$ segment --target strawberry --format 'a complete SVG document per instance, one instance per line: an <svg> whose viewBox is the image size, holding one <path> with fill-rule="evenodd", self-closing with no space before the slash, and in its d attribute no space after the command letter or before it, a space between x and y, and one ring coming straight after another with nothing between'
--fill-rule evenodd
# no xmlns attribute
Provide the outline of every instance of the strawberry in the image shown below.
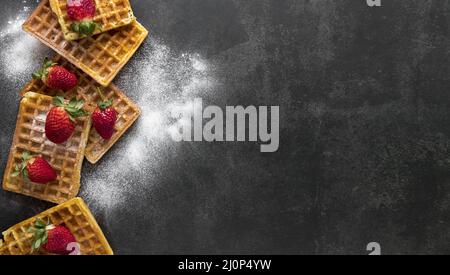
<svg viewBox="0 0 450 275"><path fill-rule="evenodd" d="M71 243L75 243L76 239L69 229L67 227L60 225L54 225L46 223L40 219L37 219L33 227L30 227L29 232L34 233L34 240L32 244L32 252L39 249L41 247L48 252L53 254L64 255L68 255L71 251L68 250L68 245Z"/></svg>
<svg viewBox="0 0 450 275"><path fill-rule="evenodd" d="M22 162L20 165L16 165L15 170L11 176L16 177L21 174L25 181L29 181L40 184L46 184L53 181L57 179L57 174L48 162L44 158L32 156L29 152L24 152L22 155Z"/></svg>
<svg viewBox="0 0 450 275"><path fill-rule="evenodd" d="M71 26L72 31L78 33L83 37L91 36L97 28L101 30L101 26L93 21L95 15L96 9L96 5L95 0L67 0L67 13L70 20L74 21Z"/></svg>
<svg viewBox="0 0 450 275"><path fill-rule="evenodd" d="M77 76L73 73L64 68L65 67L60 66L47 58L45 58L43 67L37 72L33 74L33 78L42 80L47 87L54 89L59 89L65 91L71 90L77 86L78 82Z"/></svg>
<svg viewBox="0 0 450 275"><path fill-rule="evenodd" d="M87 112L83 108L84 103L83 100L78 101L75 97L67 104L65 102L63 97L57 96L53 98L53 105L56 105L48 112L45 125L45 133L48 139L53 142L57 144L63 143L69 139L73 133L75 128L75 119L82 116L86 116Z"/></svg>
<svg viewBox="0 0 450 275"><path fill-rule="evenodd" d="M98 106L92 114L92 121L93 125L97 132L103 139L108 140L111 138L115 130L114 127L117 120L117 111L112 107L111 107L113 103L112 100L106 100L105 96L102 93L100 89L97 89L98 93L103 100L98 102Z"/></svg>

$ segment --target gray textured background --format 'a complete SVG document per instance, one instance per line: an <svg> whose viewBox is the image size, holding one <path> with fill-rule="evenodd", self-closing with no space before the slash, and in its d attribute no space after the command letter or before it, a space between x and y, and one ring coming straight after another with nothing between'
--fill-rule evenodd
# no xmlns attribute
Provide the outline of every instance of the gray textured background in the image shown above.
<svg viewBox="0 0 450 275"><path fill-rule="evenodd" d="M382 8L368 8L363 0L326 1L210 0L136 0L132 2L137 18L150 30L150 37L114 82L145 109L143 117L96 167L85 162L80 195L89 203L116 254L216 253L337 254L366 254L365 245L373 240L381 243L383 253L424 254L449 254L450 198L450 139L450 5L448 0L383 0ZM151 134L152 110L162 109L173 101L185 101L197 96L202 97L206 104L224 105L279 105L281 114L280 150L273 154L261 154L256 143L174 143L166 135ZM14 77L9 71L10 61L2 48L0 130L0 168L4 169L13 133L19 98L16 94L49 51L38 45L27 53L33 58L25 68L16 68ZM1 191L0 196L0 228L4 229L51 206L35 199ZM2 1L0 28L5 29L9 21L26 6L35 7L36 1ZM191 57L200 58L207 68L199 73L190 67ZM1 36L2 47L27 36L6 34ZM133 162L129 148L141 148L145 155ZM208 84L199 85L199 79Z"/></svg>

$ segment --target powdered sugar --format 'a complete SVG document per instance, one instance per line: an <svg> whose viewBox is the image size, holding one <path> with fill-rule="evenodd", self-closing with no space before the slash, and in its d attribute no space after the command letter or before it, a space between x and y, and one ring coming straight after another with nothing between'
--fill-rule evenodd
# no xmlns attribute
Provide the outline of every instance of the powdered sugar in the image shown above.
<svg viewBox="0 0 450 275"><path fill-rule="evenodd" d="M132 144L140 148L144 146L151 147L146 150L131 150L135 154L128 154L130 162L140 163L149 151L154 149L154 141L167 139L168 131L172 123L170 119L174 106L185 105L195 97L207 90L211 90L214 81L206 70L208 65L196 55L184 54L177 56L171 53L170 49L154 40L150 47L144 50L145 53L139 61L133 63L130 70L137 73L137 80L133 81L133 94L137 95L137 102L142 110L142 117L138 124L138 132L135 138L141 142Z"/></svg>
<svg viewBox="0 0 450 275"><path fill-rule="evenodd" d="M0 37L3 47L0 56L0 61L2 64L2 71L1 69L2 78L12 83L12 86L18 89L31 78L31 73L41 64L43 56L51 51L50 50L33 37L23 31L21 27L23 23L29 15L31 11L31 7L27 5L29 1L22 1L23 5L22 9L12 17L7 19L6 27L0 30Z"/></svg>
<svg viewBox="0 0 450 275"><path fill-rule="evenodd" d="M125 202L129 203L138 199L153 187L153 183L156 182L166 156L174 153L175 144L170 135L174 121L171 117L171 111L188 108L195 98L214 91L215 83L211 65L197 54L175 54L161 42L150 38L142 47L141 51L125 69L117 81L127 94L135 100L142 111L142 115L133 130L127 134L114 153L99 165L95 167L94 172L84 178L82 195L94 209L106 211L111 210Z"/></svg>

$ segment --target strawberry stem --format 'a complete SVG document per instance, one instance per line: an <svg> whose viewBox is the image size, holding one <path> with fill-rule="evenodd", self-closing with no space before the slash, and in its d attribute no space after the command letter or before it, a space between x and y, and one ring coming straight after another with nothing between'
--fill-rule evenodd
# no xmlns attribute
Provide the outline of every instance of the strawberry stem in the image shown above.
<svg viewBox="0 0 450 275"><path fill-rule="evenodd" d="M48 231L53 229L55 227L54 226L50 224L50 219L46 224L42 219L38 218L37 218L34 225L28 229L28 233L29 232L34 234L34 239L32 243L31 251L32 253L36 250L37 250L43 245L47 243L48 239Z"/></svg>
<svg viewBox="0 0 450 275"><path fill-rule="evenodd" d="M72 31L77 33L81 35L83 37L87 37L92 36L96 29L102 30L102 26L99 24L93 21L81 21L83 22L76 23L72 23L71 28Z"/></svg>
<svg viewBox="0 0 450 275"><path fill-rule="evenodd" d="M100 97L102 101L106 101L107 99L99 87L96 88L98 94L99 94Z"/></svg>
<svg viewBox="0 0 450 275"><path fill-rule="evenodd" d="M45 57L42 68L33 74L33 79L41 79L45 78L48 74L48 69L52 67L58 65L47 57Z"/></svg>
<svg viewBox="0 0 450 275"><path fill-rule="evenodd" d="M53 99L53 105L57 106L58 107L63 107L68 114L71 120L71 121L75 121L75 119L79 117L86 116L87 112L83 109L84 104L84 100L77 100L75 97L70 100L69 103L66 103L64 98L61 96L55 96Z"/></svg>
<svg viewBox="0 0 450 275"><path fill-rule="evenodd" d="M21 174L24 180L24 181L29 182L28 172L27 167L28 162L36 156L32 155L29 151L25 151L22 155L22 162L19 164L17 164L16 163L14 172L11 175L12 178L18 177Z"/></svg>
<svg viewBox="0 0 450 275"><path fill-rule="evenodd" d="M112 100L108 100L106 96L103 93L99 87L97 87L97 92L99 95L101 99L98 103L98 107L103 110L104 110L112 106L113 102Z"/></svg>

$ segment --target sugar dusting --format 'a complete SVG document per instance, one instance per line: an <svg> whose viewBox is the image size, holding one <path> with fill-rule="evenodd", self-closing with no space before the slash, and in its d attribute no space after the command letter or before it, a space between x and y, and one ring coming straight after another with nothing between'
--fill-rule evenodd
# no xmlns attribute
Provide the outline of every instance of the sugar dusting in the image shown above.
<svg viewBox="0 0 450 275"><path fill-rule="evenodd" d="M213 72L213 66L199 55L195 54L176 54L169 48L159 41L149 38L139 54L125 69L118 81L129 96L133 98L142 110L142 115L131 132L127 133L115 152L111 157L94 168L92 174L84 178L82 195L94 210L110 211L126 202L139 201L153 186L152 178L156 182L162 168L165 156L173 154L176 149L176 144L171 137L174 122L178 121L170 116L175 111L189 109L192 105L193 99L213 92L216 85Z"/></svg>
<svg viewBox="0 0 450 275"><path fill-rule="evenodd" d="M0 30L0 40L2 44L2 50L0 54L0 62L2 62L2 67L1 71L2 77L11 83L13 87L19 89L24 83L30 79L32 73L39 65L42 61L42 57L49 52L48 48L43 45L39 41L23 31L21 27L31 12L32 8L28 4L34 1L22 1L23 7L16 13L11 18L7 18L6 26Z"/></svg>
<svg viewBox="0 0 450 275"><path fill-rule="evenodd" d="M164 156L172 154L176 145L171 138L171 134L174 130L171 114L176 111L189 109L195 97L199 97L214 91L215 83L212 66L198 54L177 54L158 40L149 38L138 54L125 69L117 81L126 92L141 107L142 115L136 123L135 127L124 136L122 142L116 145L116 152L99 165L94 166L91 173L87 173L83 179L83 188L80 194L88 203L93 210L109 210L121 205L129 198L137 199L152 187L151 179L157 179L164 161ZM5 18L7 24L0 32L0 40L3 46L0 56L1 68L0 75L15 89L10 93L15 93L30 79L31 75L41 64L43 57L48 56L52 51L21 29L22 25L38 1L34 0L24 0L22 8L10 18Z"/></svg>

